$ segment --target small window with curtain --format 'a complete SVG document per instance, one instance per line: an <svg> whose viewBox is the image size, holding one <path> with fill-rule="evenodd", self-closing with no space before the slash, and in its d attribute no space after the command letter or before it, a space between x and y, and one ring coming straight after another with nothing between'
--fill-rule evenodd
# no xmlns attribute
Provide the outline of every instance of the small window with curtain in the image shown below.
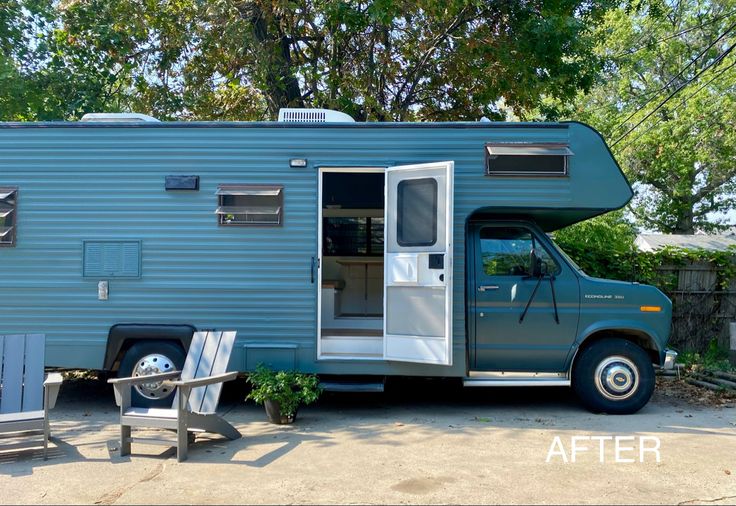
<svg viewBox="0 0 736 506"><path fill-rule="evenodd" d="M566 144L554 143L489 143L485 145L486 155L486 176L565 176L568 172L568 158L574 154Z"/></svg>
<svg viewBox="0 0 736 506"><path fill-rule="evenodd" d="M0 187L0 247L10 247L15 246L17 216L17 203L18 189L11 187Z"/></svg>
<svg viewBox="0 0 736 506"><path fill-rule="evenodd" d="M283 186L277 185L234 185L220 185L217 192L218 200L217 212L219 226L281 226L283 222Z"/></svg>

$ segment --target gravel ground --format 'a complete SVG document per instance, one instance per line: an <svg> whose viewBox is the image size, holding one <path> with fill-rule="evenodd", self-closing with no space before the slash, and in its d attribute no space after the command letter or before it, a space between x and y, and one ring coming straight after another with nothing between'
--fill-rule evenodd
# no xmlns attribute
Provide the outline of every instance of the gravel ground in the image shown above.
<svg viewBox="0 0 736 506"><path fill-rule="evenodd" d="M294 426L277 426L266 423L263 408L242 402L246 386L239 381L227 386L221 402L222 413L245 436L236 442L203 435L190 448L189 461L177 464L173 450L155 446L133 445L133 456L121 458L108 451L117 436L117 413L110 387L94 380L79 379L65 383L56 409L52 413L52 447L50 459L43 462L40 449L13 449L14 439L0 440L0 503L108 504L361 503L639 503L736 504L736 408L733 401L699 397L697 392L665 380L648 406L634 416L593 415L582 409L568 389L463 389L453 382L410 380L390 383L385 394L326 394L317 404L302 409ZM606 436L658 437L660 461L653 452L646 452L639 462L639 440L622 440L621 458L632 458L634 462L616 462L615 443ZM577 441L589 451L579 452L575 462L571 462L572 436L600 438ZM559 452L546 462L556 437L569 460L565 464ZM599 442L604 444L602 463Z"/></svg>

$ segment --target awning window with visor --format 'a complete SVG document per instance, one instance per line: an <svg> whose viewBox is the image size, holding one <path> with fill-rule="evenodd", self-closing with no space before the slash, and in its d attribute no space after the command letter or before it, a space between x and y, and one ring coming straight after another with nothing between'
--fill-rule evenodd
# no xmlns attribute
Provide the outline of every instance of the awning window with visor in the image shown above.
<svg viewBox="0 0 736 506"><path fill-rule="evenodd" d="M218 206L215 212L218 217L218 223L223 226L234 225L268 225L277 226L283 224L283 186L271 185L220 185L217 190Z"/></svg>
<svg viewBox="0 0 736 506"><path fill-rule="evenodd" d="M567 175L568 167L568 158L574 154L566 144L558 143L490 143L485 145L486 155L486 175L507 175L531 176L536 175L559 176Z"/></svg>
<svg viewBox="0 0 736 506"><path fill-rule="evenodd" d="M17 188L6 188L0 187L0 246L14 246L16 234L17 194Z"/></svg>

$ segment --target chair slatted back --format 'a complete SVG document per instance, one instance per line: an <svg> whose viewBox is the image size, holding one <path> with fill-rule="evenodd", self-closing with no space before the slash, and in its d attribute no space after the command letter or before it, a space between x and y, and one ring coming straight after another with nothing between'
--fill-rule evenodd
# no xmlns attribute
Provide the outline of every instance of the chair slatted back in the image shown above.
<svg viewBox="0 0 736 506"><path fill-rule="evenodd" d="M236 331L201 331L194 334L184 365L181 376L183 380L200 378L225 373L232 353L236 335ZM194 388L191 393L188 406L191 411L201 413L215 413L222 388L222 382L216 384ZM177 397L174 406L179 402Z"/></svg>
<svg viewBox="0 0 736 506"><path fill-rule="evenodd" d="M5 335L0 337L0 414L34 411L43 409L43 392L44 370L45 338L44 334L30 334L26 335Z"/></svg>

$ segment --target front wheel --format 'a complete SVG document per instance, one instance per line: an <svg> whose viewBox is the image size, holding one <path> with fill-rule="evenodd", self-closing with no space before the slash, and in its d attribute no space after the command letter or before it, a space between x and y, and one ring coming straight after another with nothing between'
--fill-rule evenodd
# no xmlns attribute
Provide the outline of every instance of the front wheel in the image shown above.
<svg viewBox="0 0 736 506"><path fill-rule="evenodd" d="M139 341L131 346L126 352L120 364L118 375L120 377L142 376L181 370L185 360L185 352L179 344L171 341ZM131 390L131 402L133 406L144 407L172 407L174 390L161 382L152 382L135 385Z"/></svg>
<svg viewBox="0 0 736 506"><path fill-rule="evenodd" d="M655 382L654 371L650 357L642 348L627 340L615 338L608 338L595 342L581 351L572 371L572 387L584 405L592 412L603 412L613 414L630 414L639 411L650 399L654 390Z"/></svg>

